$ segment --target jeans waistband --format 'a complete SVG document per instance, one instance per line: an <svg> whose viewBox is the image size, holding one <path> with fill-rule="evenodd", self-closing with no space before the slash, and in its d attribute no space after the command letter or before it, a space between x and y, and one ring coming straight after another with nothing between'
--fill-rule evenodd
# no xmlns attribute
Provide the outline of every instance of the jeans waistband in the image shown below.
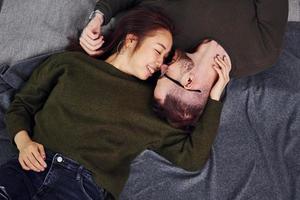
<svg viewBox="0 0 300 200"><path fill-rule="evenodd" d="M74 172L74 174L76 177L76 179L80 179L80 176L82 176L93 182L92 173L88 170L82 165L75 161L59 153L55 153L50 151L51 150L46 150L46 160L52 162L52 165L58 165L72 172Z"/></svg>

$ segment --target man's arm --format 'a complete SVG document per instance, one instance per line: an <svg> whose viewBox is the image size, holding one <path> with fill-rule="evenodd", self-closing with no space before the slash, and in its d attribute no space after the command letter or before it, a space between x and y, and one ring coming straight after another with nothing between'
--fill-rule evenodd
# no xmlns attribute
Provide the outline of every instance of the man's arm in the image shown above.
<svg viewBox="0 0 300 200"><path fill-rule="evenodd" d="M164 157L177 166L187 170L192 171L201 169L206 162L209 156L213 143L218 131L219 124L222 107L222 103L218 101L212 100L210 99L207 104L205 109L194 131L190 134L183 135L182 133L177 135L171 135L164 140L159 148L155 151Z"/></svg>
<svg viewBox="0 0 300 200"><path fill-rule="evenodd" d="M255 0L257 19L258 26L261 32L262 36L264 42L267 47L275 48L279 51L282 45L283 37L285 30L287 22L288 12L288 0Z"/></svg>
<svg viewBox="0 0 300 200"><path fill-rule="evenodd" d="M105 41L102 32L102 26L110 22L111 18L119 13L135 6L139 4L143 0L100 0L96 5L95 10L91 16L91 20L88 24L84 29L80 37L80 44L83 49L91 56L97 56L102 54L103 52L101 48Z"/></svg>
<svg viewBox="0 0 300 200"><path fill-rule="evenodd" d="M107 24L111 19L113 17L119 13L126 10L131 8L137 5L143 1L144 0L101 0L96 3L95 10L98 10L103 13L104 17L104 24Z"/></svg>

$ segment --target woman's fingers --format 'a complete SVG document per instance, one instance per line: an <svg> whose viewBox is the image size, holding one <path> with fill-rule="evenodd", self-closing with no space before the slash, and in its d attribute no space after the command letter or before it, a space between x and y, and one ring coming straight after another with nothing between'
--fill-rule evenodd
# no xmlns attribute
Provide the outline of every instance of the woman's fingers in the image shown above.
<svg viewBox="0 0 300 200"><path fill-rule="evenodd" d="M32 170L37 172L44 171L44 170L47 166L46 162L44 161L45 155L45 154L43 146L37 143L31 143L27 148L21 151L20 150L19 161L23 169L28 170Z"/></svg>
<svg viewBox="0 0 300 200"><path fill-rule="evenodd" d="M46 163L41 155L39 151L34 151L33 154L34 157L37 162L37 165L34 166L38 167L42 172L46 167L47 166Z"/></svg>
<svg viewBox="0 0 300 200"><path fill-rule="evenodd" d="M23 159L24 158L19 157L19 159L18 159L20 164L23 169L29 171L30 169L26 164Z"/></svg>
<svg viewBox="0 0 300 200"><path fill-rule="evenodd" d="M46 154L44 148L44 146L39 144L38 146L38 150L44 161L46 158Z"/></svg>
<svg viewBox="0 0 300 200"><path fill-rule="evenodd" d="M28 157L24 157L23 159L25 163L30 169L31 170L38 172L40 172L40 170L33 164L31 160L33 160L33 159L29 157L31 156L26 156Z"/></svg>
<svg viewBox="0 0 300 200"><path fill-rule="evenodd" d="M39 153L33 152L32 153L28 155L28 158L33 166L34 166L35 169L37 169L37 171L43 171L44 169L44 168L39 162L35 155L39 155L37 154Z"/></svg>

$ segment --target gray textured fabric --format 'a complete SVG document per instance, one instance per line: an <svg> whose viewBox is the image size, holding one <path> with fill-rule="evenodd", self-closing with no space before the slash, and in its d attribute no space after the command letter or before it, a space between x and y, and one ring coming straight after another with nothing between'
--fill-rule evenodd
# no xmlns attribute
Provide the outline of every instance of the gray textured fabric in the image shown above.
<svg viewBox="0 0 300 200"><path fill-rule="evenodd" d="M184 199L242 200L246 199L263 200L284 199L282 200L300 199L300 140L299 134L300 118L299 92L300 62L299 43L300 35L299 25L289 25L295 29L287 34L285 48L278 63L270 70L252 77L232 81L228 88L227 97L223 110L219 134L213 147L211 157L203 169L198 172L188 172L175 167L163 158L150 151L145 151L132 163L131 174L121 199L141 199L145 200L156 199ZM94 5L94 0L4 0L0 16L0 64L4 63L13 64L22 59L64 48L68 43L68 37L75 37L85 24L88 16ZM300 21L299 6L299 0L290 0L290 21ZM12 151L9 143L0 130L0 139L6 139L5 145L0 143L0 164L2 158L7 159ZM9 93L12 88L9 81L0 79L0 93L4 92ZM3 93L2 103L9 102L12 95ZM1 70L7 67L0 67Z"/></svg>
<svg viewBox="0 0 300 200"><path fill-rule="evenodd" d="M0 64L5 63L9 65L13 65L18 61L38 55L65 48L69 43L68 38L78 38L79 34L88 21L88 17L95 5L96 0L4 0L3 3L0 15Z"/></svg>
<svg viewBox="0 0 300 200"><path fill-rule="evenodd" d="M289 12L288 21L300 21L300 0L289 0Z"/></svg>
<svg viewBox="0 0 300 200"><path fill-rule="evenodd" d="M300 200L300 194L300 80L300 21L288 24L288 31L285 36L285 47L277 63L270 69L262 73L245 78L232 80L228 87L227 94L222 113L219 132L212 150L211 157L203 169L197 172L188 172L175 167L163 158L151 151L145 151L135 159L131 166L131 173L122 195L122 200L128 199L133 200L150 200L154 199L173 200L281 200Z"/></svg>

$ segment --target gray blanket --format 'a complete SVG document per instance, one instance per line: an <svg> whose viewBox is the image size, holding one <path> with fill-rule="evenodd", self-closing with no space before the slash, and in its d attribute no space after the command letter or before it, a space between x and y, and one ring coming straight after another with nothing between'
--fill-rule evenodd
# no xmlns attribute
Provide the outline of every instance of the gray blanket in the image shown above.
<svg viewBox="0 0 300 200"><path fill-rule="evenodd" d="M88 21L89 14L94 8L96 0L4 0L0 14L0 45L1 49L0 54L0 64L6 63L8 65L13 65L25 59L46 53L63 49L70 44L70 40L76 40Z"/></svg>
<svg viewBox="0 0 300 200"><path fill-rule="evenodd" d="M143 152L133 163L131 167L131 175L123 192L122 199L141 199L146 200L155 199L172 200L176 199L189 200L244 200L248 199L255 200L300 200L300 194L300 76L300 22L290 23L285 38L285 46L277 63L270 69L257 75L245 78L232 80L227 89L227 95L222 113L220 126L218 135L212 149L211 156L205 167L197 172L188 172L175 167L165 159L150 151Z"/></svg>
<svg viewBox="0 0 300 200"><path fill-rule="evenodd" d="M241 79L232 80L227 89L227 95L223 110L219 132L212 150L210 159L202 170L195 172L188 172L175 167L165 159L150 151L145 151L135 159L131 166L131 174L120 199L129 199L150 200L154 199L173 200L201 200L241 200L252 199L257 200L281 200L300 199L300 126L300 80L300 22L289 23L289 29L286 36L284 49L277 63L269 70L257 75ZM93 8L95 0L3 0L0 16L0 64L7 63L7 65L0 66L0 163L4 162L12 152L6 134L2 128L4 126L1 114L8 106L11 96L19 86L14 80L8 78L16 68L20 71L12 74L24 76L23 64L20 60L64 48L68 43L68 37L78 37L78 33L87 21L89 11ZM290 0L290 11L289 20L294 21L300 21L300 5L299 0ZM19 67L7 69L9 65L19 63Z"/></svg>

